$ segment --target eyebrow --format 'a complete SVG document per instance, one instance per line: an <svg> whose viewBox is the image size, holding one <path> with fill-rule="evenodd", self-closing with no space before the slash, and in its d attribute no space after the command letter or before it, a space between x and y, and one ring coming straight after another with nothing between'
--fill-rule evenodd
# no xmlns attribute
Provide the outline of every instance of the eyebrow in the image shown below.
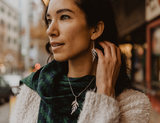
<svg viewBox="0 0 160 123"><path fill-rule="evenodd" d="M68 9L61 9L56 12L58 15L59 13L66 12L66 11L69 12L74 13L72 10ZM50 14L46 14L46 17L50 17Z"/></svg>

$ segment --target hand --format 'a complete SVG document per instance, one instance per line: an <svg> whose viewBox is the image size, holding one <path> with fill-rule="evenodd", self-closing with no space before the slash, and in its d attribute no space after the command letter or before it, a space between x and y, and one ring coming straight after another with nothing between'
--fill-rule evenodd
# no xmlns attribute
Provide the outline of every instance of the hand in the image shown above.
<svg viewBox="0 0 160 123"><path fill-rule="evenodd" d="M97 93L102 94L104 94L110 96L115 96L115 91L114 89L116 81L118 77L121 65L121 52L119 48L115 45L112 43L105 41L103 42L99 42L99 44L103 47L104 51L104 53L103 55L102 51L96 48L96 49L98 56L98 62L96 74L96 79Z"/></svg>

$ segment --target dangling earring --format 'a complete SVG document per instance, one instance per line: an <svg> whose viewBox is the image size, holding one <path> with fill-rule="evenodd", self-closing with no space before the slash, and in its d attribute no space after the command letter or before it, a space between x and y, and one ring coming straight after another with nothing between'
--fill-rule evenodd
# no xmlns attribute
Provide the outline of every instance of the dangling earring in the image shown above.
<svg viewBox="0 0 160 123"><path fill-rule="evenodd" d="M92 61L93 63L96 57L97 52L96 52L95 48L95 44L93 40L93 47L91 51L92 55Z"/></svg>

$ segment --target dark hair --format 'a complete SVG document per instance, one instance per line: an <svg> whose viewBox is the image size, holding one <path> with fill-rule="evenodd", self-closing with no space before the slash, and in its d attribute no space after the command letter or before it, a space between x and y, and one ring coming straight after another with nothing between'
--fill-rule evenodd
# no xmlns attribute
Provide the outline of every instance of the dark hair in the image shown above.
<svg viewBox="0 0 160 123"><path fill-rule="evenodd" d="M118 32L115 20L115 15L112 4L110 0L74 0L76 5L85 13L85 17L88 25L89 27L93 27L97 25L99 21L103 21L103 22L105 26L104 30L101 36L95 40L96 44L95 42L96 47L102 50L103 52L103 48L99 45L98 46L98 42L103 41L108 41L118 46ZM126 58L124 54L122 52L121 54L121 67L119 75L116 82L115 89L115 95L117 96L121 93L126 89L128 89L132 88L131 81L128 76L127 73L127 69ZM52 54L52 53L49 49L50 46L49 43L47 43L46 48L49 53ZM47 23L46 19L45 17L46 25ZM48 10L48 7L47 8ZM46 11L47 13L47 10Z"/></svg>

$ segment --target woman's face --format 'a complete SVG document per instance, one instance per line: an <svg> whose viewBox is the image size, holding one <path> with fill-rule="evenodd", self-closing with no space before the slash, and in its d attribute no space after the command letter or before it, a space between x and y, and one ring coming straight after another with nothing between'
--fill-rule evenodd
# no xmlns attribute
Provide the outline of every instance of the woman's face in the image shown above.
<svg viewBox="0 0 160 123"><path fill-rule="evenodd" d="M74 60L74 59L88 55L91 55L91 30L88 26L85 17L85 15L82 10L80 10L74 2L73 0L51 0L49 4L48 10L46 16L46 17L48 21L48 27L47 32L46 32L49 37L51 46L52 46L52 50L54 55L55 60L59 61Z"/></svg>

